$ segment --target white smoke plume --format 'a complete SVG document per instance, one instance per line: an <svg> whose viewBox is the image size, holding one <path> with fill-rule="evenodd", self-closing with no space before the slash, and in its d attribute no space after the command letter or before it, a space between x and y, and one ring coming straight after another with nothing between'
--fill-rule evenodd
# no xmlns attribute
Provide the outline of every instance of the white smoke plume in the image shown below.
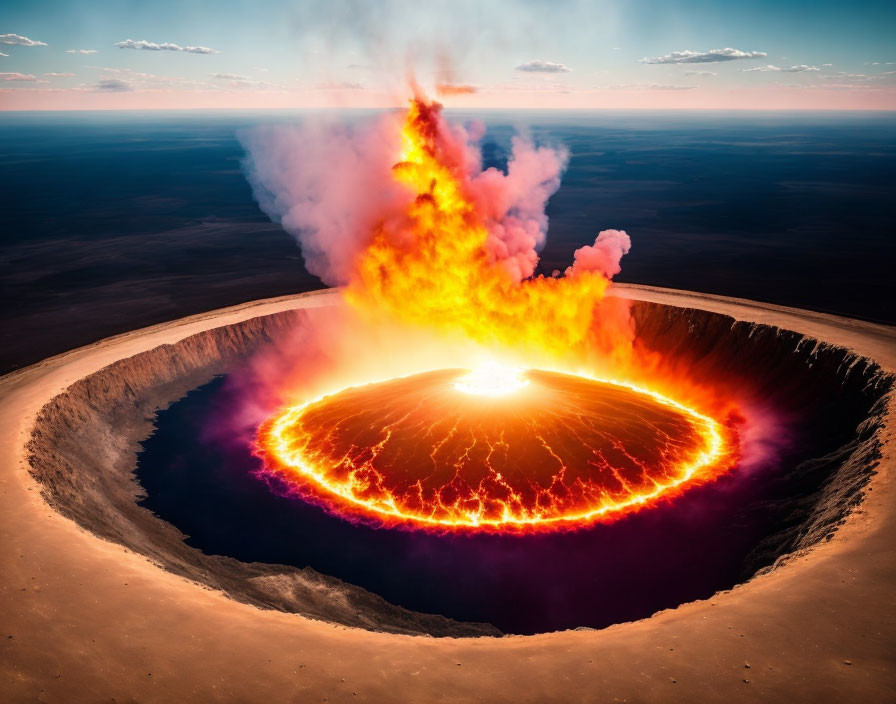
<svg viewBox="0 0 896 704"><path fill-rule="evenodd" d="M347 283L355 260L375 228L384 228L400 240L408 206L414 195L392 177L392 169L401 152L400 131L401 114L392 113L362 124L309 121L300 125L260 128L241 136L247 155L244 165L260 207L299 241L308 270L330 286ZM493 167L483 170L480 143L486 128L478 121L466 126L448 124L440 114L437 147L442 161L461 182L488 233L486 249L493 261L518 281L534 275L548 229L546 202L557 191L569 154L563 147L538 146L524 136L513 137L506 173ZM567 275L588 270L598 271L609 278L619 271L619 259L630 250L630 240L623 231L602 231L593 245L579 249Z"/></svg>
<svg viewBox="0 0 896 704"><path fill-rule="evenodd" d="M301 246L307 270L329 285L342 285L348 281L352 264L373 228L386 213L398 213L408 201L408 195L391 176L391 167L399 150L399 129L396 116L389 115L359 128L338 123L310 121L302 125L260 128L243 135L242 141L248 155L244 164L257 201L264 212L296 238Z"/></svg>

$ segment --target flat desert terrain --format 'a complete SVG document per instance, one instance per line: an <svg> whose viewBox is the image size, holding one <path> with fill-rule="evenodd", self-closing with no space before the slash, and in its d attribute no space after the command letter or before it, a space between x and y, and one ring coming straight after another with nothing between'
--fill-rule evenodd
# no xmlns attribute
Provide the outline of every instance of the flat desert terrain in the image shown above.
<svg viewBox="0 0 896 704"><path fill-rule="evenodd" d="M121 335L44 361L0 378L0 699L7 702L669 702L896 702L896 493L892 396L882 434L882 457L861 504L829 540L734 589L642 620L603 629L496 638L438 638L380 633L341 626L244 604L158 568L143 556L92 535L48 506L28 468L27 445L39 410L72 383L116 361L208 329L280 311L328 304L334 293L318 292L245 304ZM616 295L727 314L737 319L774 325L851 350L896 373L896 330L884 326L747 301L637 286L616 286Z"/></svg>

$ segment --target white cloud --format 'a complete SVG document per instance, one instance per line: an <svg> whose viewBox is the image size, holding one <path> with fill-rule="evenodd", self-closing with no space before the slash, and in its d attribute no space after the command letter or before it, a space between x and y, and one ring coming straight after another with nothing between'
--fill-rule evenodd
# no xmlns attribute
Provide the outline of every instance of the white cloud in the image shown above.
<svg viewBox="0 0 896 704"><path fill-rule="evenodd" d="M244 79L242 80L234 80L229 83L230 88L245 90L272 91L281 91L285 88L283 85L260 80L248 79Z"/></svg>
<svg viewBox="0 0 896 704"><path fill-rule="evenodd" d="M355 81L343 81L341 82L330 82L318 83L313 87L317 90L329 91L358 90L364 90L365 87L363 83Z"/></svg>
<svg viewBox="0 0 896 704"><path fill-rule="evenodd" d="M93 54L97 53L97 50L89 49L71 49L66 51L66 53L71 54L77 54L86 55Z"/></svg>
<svg viewBox="0 0 896 704"><path fill-rule="evenodd" d="M1 52L0 51L0 56L4 57L8 57L9 55L5 53Z"/></svg>
<svg viewBox="0 0 896 704"><path fill-rule="evenodd" d="M36 75L28 74L24 74L16 72L2 72L0 75L0 81L9 82L33 82L37 81Z"/></svg>
<svg viewBox="0 0 896 704"><path fill-rule="evenodd" d="M825 87L830 87L834 84L873 87L876 83L879 87L882 83L885 87L896 81L896 71L888 71L875 74L866 74L839 72L835 74L821 76L821 79L829 83Z"/></svg>
<svg viewBox="0 0 896 704"><path fill-rule="evenodd" d="M209 81L199 81L187 78L172 76L167 76L135 71L128 68L122 68L87 66L87 68L94 68L101 71L100 79L113 79L127 83L131 89L139 91L146 90L170 90L175 88L201 90L219 88Z"/></svg>
<svg viewBox="0 0 896 704"><path fill-rule="evenodd" d="M645 57L639 60L640 63L653 64L709 63L713 63L744 59L767 57L767 52L751 51L743 51L731 48L723 49L713 49L706 52L700 52L688 50L676 51L664 56L652 58Z"/></svg>
<svg viewBox="0 0 896 704"><path fill-rule="evenodd" d="M95 90L103 92L128 92L133 90L133 87L127 82L117 79L101 79L95 86Z"/></svg>
<svg viewBox="0 0 896 704"><path fill-rule="evenodd" d="M249 80L247 76L237 74L225 73L216 73L211 75L213 78L229 80L238 81L244 81Z"/></svg>
<svg viewBox="0 0 896 704"><path fill-rule="evenodd" d="M154 74L133 71L132 69L124 68L102 67L100 70L105 74L122 75L129 80L134 80L138 79L145 80L153 80L163 78ZM87 68L99 68L101 67L87 66ZM104 75L103 77L109 77Z"/></svg>
<svg viewBox="0 0 896 704"><path fill-rule="evenodd" d="M46 72L46 73L42 74L46 77L52 78L71 77L75 77L76 74L72 73L47 72Z"/></svg>
<svg viewBox="0 0 896 704"><path fill-rule="evenodd" d="M811 72L819 71L818 67L806 65L797 65L789 67L779 67L772 65L767 65L748 69L738 69L742 72L781 72L788 73Z"/></svg>
<svg viewBox="0 0 896 704"><path fill-rule="evenodd" d="M715 72L709 71L688 71L683 75L688 76L694 76L703 77L714 76L719 75Z"/></svg>
<svg viewBox="0 0 896 704"><path fill-rule="evenodd" d="M15 34L4 34L0 36L0 44L30 47L39 46L47 46L47 44L43 42L33 40L23 36Z"/></svg>
<svg viewBox="0 0 896 704"><path fill-rule="evenodd" d="M660 84L651 83L636 83L632 84L620 84L608 86L612 90L687 90L694 89L698 86L690 85Z"/></svg>
<svg viewBox="0 0 896 704"><path fill-rule="evenodd" d="M162 43L156 43L143 40L136 40L127 39L127 40L115 43L114 45L122 49L127 49L157 51L175 51L202 54L216 54L221 52L207 47L197 46L182 46L168 42Z"/></svg>
<svg viewBox="0 0 896 704"><path fill-rule="evenodd" d="M567 73L572 70L564 64L540 60L533 60L516 66L515 70L524 72L543 73Z"/></svg>
<svg viewBox="0 0 896 704"><path fill-rule="evenodd" d="M221 52L207 47L197 46L187 46L183 47L182 51L190 53L205 54L216 54Z"/></svg>
<svg viewBox="0 0 896 704"><path fill-rule="evenodd" d="M854 74L842 72L838 72L837 74L831 75L827 75L820 77L824 80L860 81L866 81L871 80L872 76L865 74Z"/></svg>
<svg viewBox="0 0 896 704"><path fill-rule="evenodd" d="M507 82L485 86L480 90L489 92L502 91L517 93L538 93L542 94L557 93L566 93L571 91L573 86L565 83L552 81L548 82L517 77L513 77Z"/></svg>

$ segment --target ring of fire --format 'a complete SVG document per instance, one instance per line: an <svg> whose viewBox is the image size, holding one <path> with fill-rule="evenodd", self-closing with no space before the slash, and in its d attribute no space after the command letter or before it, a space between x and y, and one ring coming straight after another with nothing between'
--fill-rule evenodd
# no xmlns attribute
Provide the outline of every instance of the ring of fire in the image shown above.
<svg viewBox="0 0 896 704"><path fill-rule="evenodd" d="M476 386L478 371L465 376L465 370L440 370L345 389L284 410L260 426L255 449L269 471L305 497L344 517L433 530L516 532L523 530L564 530L615 518L674 495L692 485L714 479L729 468L735 453L733 433L717 421L667 397L632 385L543 370L522 371L506 394L492 385Z"/></svg>

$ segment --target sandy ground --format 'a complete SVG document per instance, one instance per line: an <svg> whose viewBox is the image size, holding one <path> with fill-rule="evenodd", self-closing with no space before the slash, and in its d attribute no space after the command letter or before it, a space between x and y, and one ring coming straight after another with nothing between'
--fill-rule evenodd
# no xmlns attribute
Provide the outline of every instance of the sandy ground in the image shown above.
<svg viewBox="0 0 896 704"><path fill-rule="evenodd" d="M308 620L300 616L255 609L159 569L143 557L95 537L50 509L27 470L24 447L39 408L72 382L112 362L208 328L287 309L327 304L332 294L323 292L246 304L122 335L48 360L0 379L0 700L11 702L343 702L703 702L707 701L896 702L896 486L894 482L892 399L884 434L883 458L863 504L828 542L739 588L641 620L598 631L573 631L535 636L454 640L380 634ZM743 320L773 324L842 345L896 372L896 329L765 304L637 286L619 286L619 295L725 313Z"/></svg>

